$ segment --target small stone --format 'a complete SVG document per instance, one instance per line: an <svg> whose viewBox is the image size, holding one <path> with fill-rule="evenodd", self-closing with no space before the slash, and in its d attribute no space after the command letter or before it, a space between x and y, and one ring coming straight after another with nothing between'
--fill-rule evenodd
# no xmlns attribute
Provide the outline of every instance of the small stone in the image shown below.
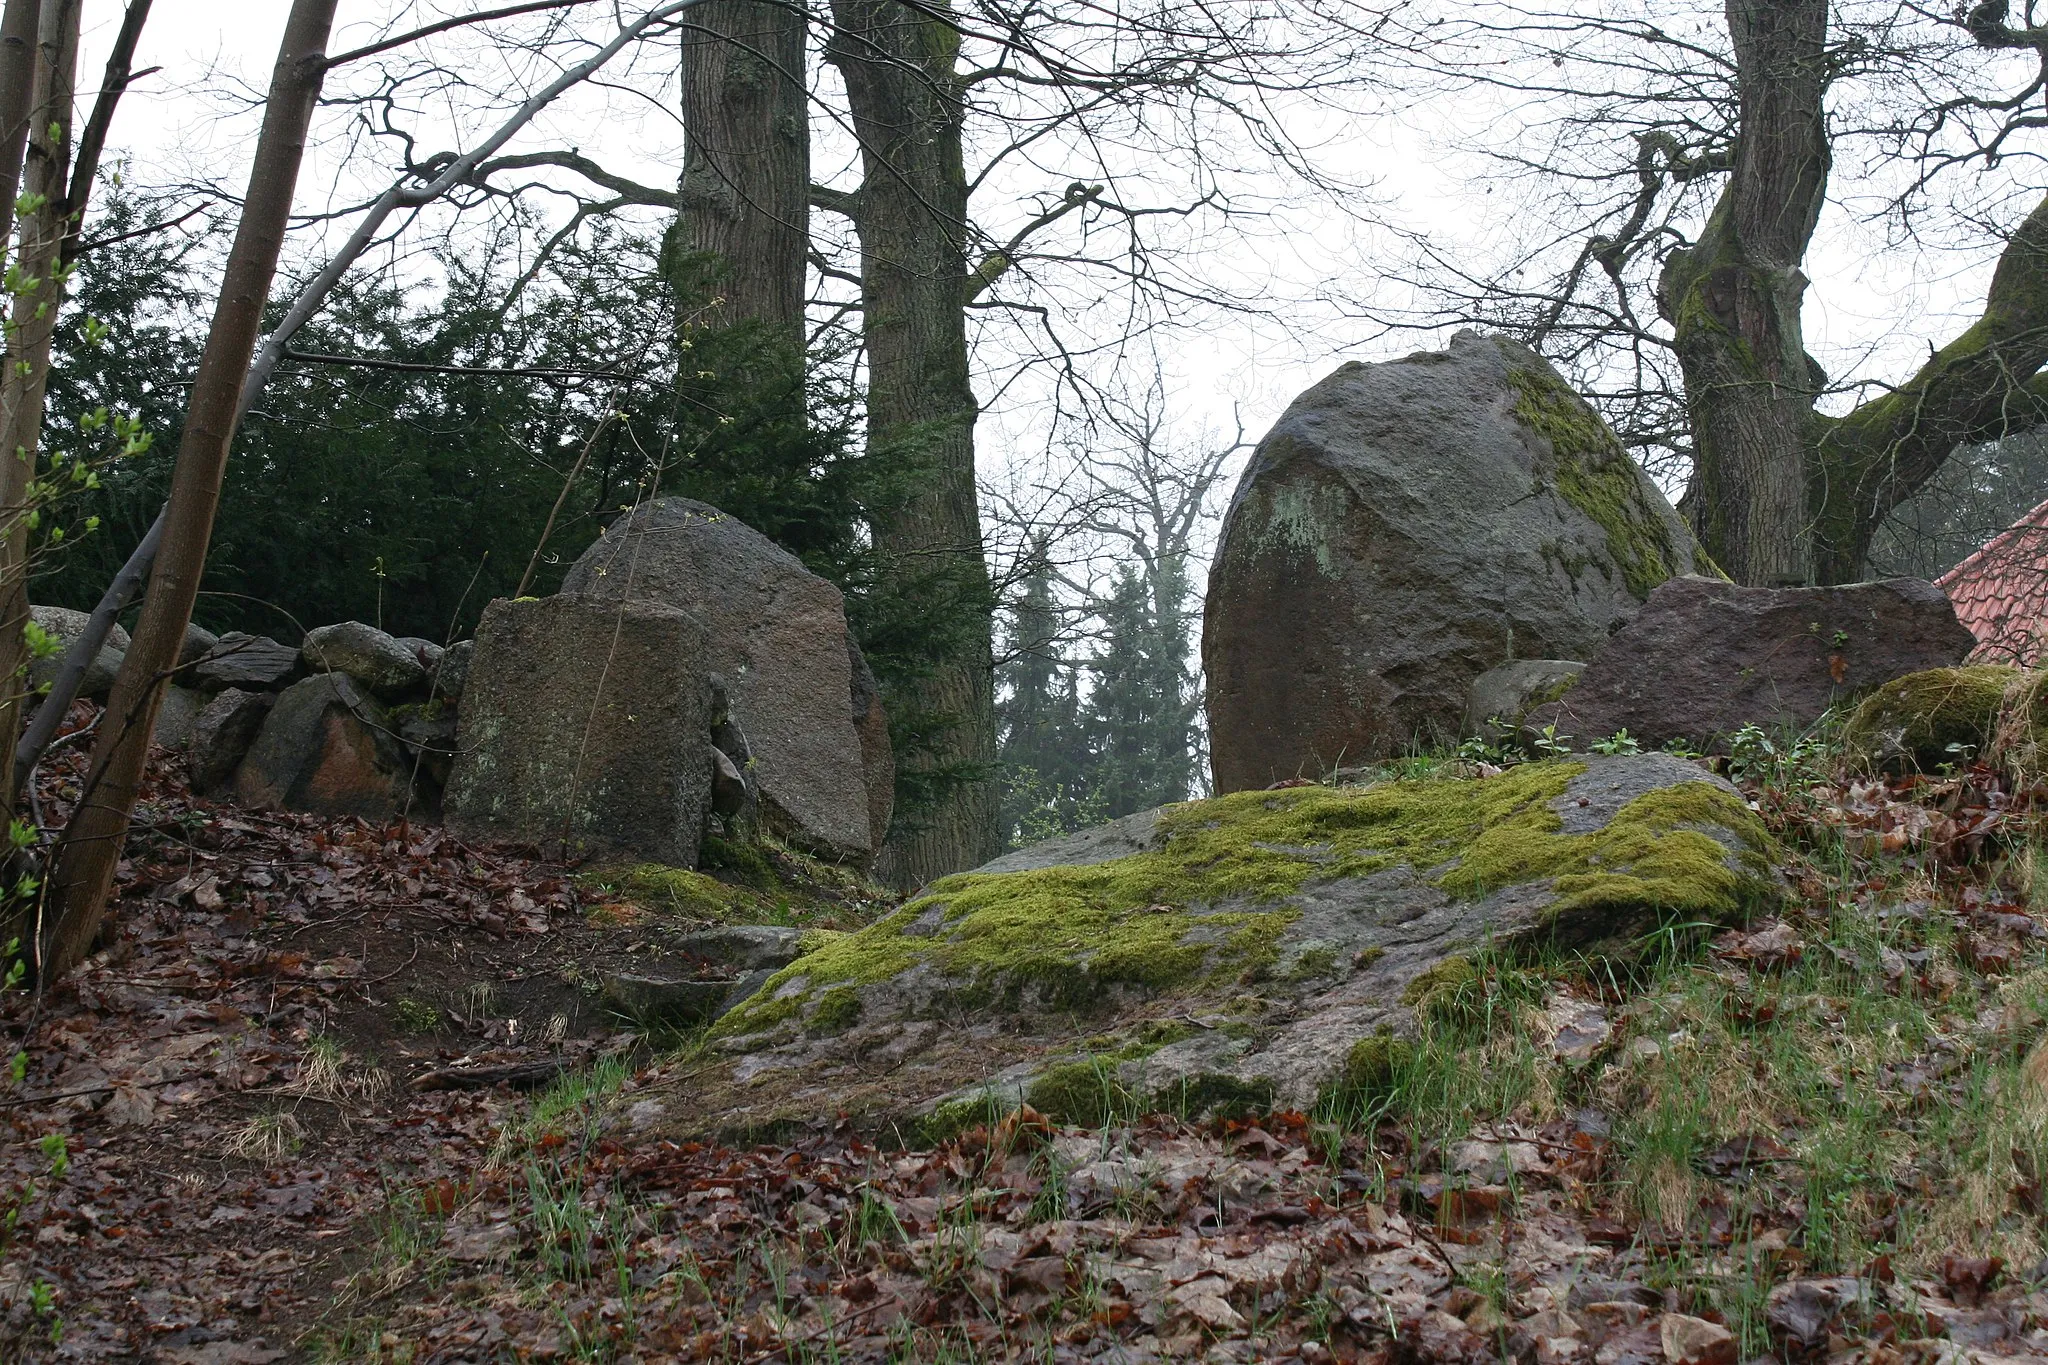
<svg viewBox="0 0 2048 1365"><path fill-rule="evenodd" d="M1835 705L1903 675L1959 663L1975 643L1941 590L1920 579L1898 579L1816 588L1750 588L1690 574L1661 584L1630 622L1605 640L1575 685L1559 700L1533 708L1522 721L1526 733L1553 725L1579 748L1625 730L1646 749L1675 740L1718 742L1750 723L1771 731L1804 729Z"/></svg>
<svg viewBox="0 0 2048 1365"><path fill-rule="evenodd" d="M420 637L397 637L397 642L410 651L428 673L432 674L439 666L445 654L444 646L436 642Z"/></svg>
<svg viewBox="0 0 2048 1365"><path fill-rule="evenodd" d="M1516 733L1524 715L1535 706L1557 699L1575 683L1585 667L1584 663L1558 660L1526 659L1507 662L1485 672L1474 681L1465 712L1464 734L1497 741Z"/></svg>
<svg viewBox="0 0 2048 1365"><path fill-rule="evenodd" d="M564 578L562 592L598 599L657 603L693 614L703 634L689 661L724 679L731 720L746 735L748 786L765 827L812 853L865 867L874 855L868 767L852 712L853 686L843 594L774 541L718 508L686 498L665 497L646 503L614 522L576 561Z"/></svg>
<svg viewBox="0 0 2048 1365"><path fill-rule="evenodd" d="M711 802L713 811L721 817L729 819L744 811L748 802L748 791L746 781L739 768L727 754L715 745L709 749L712 769Z"/></svg>
<svg viewBox="0 0 2048 1365"><path fill-rule="evenodd" d="M350 621L314 629L306 635L303 652L308 664L319 671L344 673L383 700L396 700L426 687L427 669L413 649L385 632L361 622Z"/></svg>
<svg viewBox="0 0 2048 1365"><path fill-rule="evenodd" d="M1660 1322L1660 1336L1665 1359L1673 1365L1735 1365L1738 1355L1735 1339L1726 1327L1699 1318L1677 1313L1666 1313Z"/></svg>
<svg viewBox="0 0 2048 1365"><path fill-rule="evenodd" d="M187 667L195 664L219 644L219 636L195 623L188 623L180 649L178 661L180 667Z"/></svg>
<svg viewBox="0 0 2048 1365"><path fill-rule="evenodd" d="M1553 1053L1559 1060L1575 1063L1586 1063L1612 1039L1613 1028L1604 1011L1597 1004L1565 997L1553 1003L1547 1015L1555 1030L1552 1042Z"/></svg>
<svg viewBox="0 0 2048 1365"><path fill-rule="evenodd" d="M684 868L695 866L712 793L705 745L710 719L710 689L703 670L704 626L692 613L646 601L603 601L565 594L549 598L491 602L479 627L477 655L461 708L458 751L448 785L449 827L464 839L507 839L613 853Z"/></svg>
<svg viewBox="0 0 2048 1365"><path fill-rule="evenodd" d="M664 1026L685 1028L708 1022L722 1013L737 983L732 979L682 979L630 973L607 973L602 980L603 995L610 1004L644 1026Z"/></svg>

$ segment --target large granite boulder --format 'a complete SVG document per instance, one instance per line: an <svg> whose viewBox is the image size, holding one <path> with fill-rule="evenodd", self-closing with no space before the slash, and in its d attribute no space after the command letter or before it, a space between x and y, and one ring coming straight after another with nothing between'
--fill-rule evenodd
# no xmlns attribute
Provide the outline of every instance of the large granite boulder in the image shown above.
<svg viewBox="0 0 2048 1365"><path fill-rule="evenodd" d="M710 799L711 773L705 754L711 714L705 625L691 613L657 603L564 595L545 599L496 600L485 610L465 685L454 764L446 792L447 825L464 838L518 840L694 867Z"/></svg>
<svg viewBox="0 0 2048 1365"><path fill-rule="evenodd" d="M32 622L55 641L56 651L33 659L29 665L29 680L32 688L43 689L54 681L64 654L83 633L89 620L89 613L54 606L34 606L30 608ZM110 630L106 640L87 670L79 691L79 696L104 699L110 690L130 644L130 634L116 623Z"/></svg>
<svg viewBox="0 0 2048 1365"><path fill-rule="evenodd" d="M257 809L283 809L333 815L355 815L376 821L429 812L431 801L415 799L413 767L382 706L347 675L329 672L299 681L278 695L236 772L235 793L240 804Z"/></svg>
<svg viewBox="0 0 2048 1365"><path fill-rule="evenodd" d="M307 632L302 648L304 659L314 671L346 674L381 699L393 702L425 688L429 673L416 648L367 623L351 621L316 628Z"/></svg>
<svg viewBox="0 0 2048 1365"><path fill-rule="evenodd" d="M864 863L876 850L862 741L849 709L853 687L842 593L765 536L712 506L686 498L663 498L618 521L580 557L564 579L563 592L604 599L658 602L690 611L705 624L703 666L724 678L733 722L743 731L751 764L747 772L766 825L789 840L828 857Z"/></svg>
<svg viewBox="0 0 2048 1365"><path fill-rule="evenodd" d="M1510 658L1587 659L1661 582L1706 563L1680 518L1603 423L1539 356L1508 340L1461 332L1446 350L1380 364L1347 364L1299 397L1260 444L1235 491L1209 581L1203 643L1215 787L1227 793L1379 758L1459 732L1473 679Z"/></svg>
<svg viewBox="0 0 2048 1365"><path fill-rule="evenodd" d="M1655 754L1529 764L1490 778L1249 792L1155 810L1006 856L974 872L947 878L870 928L818 942L718 1022L710 1041L725 1060L693 1069L687 1086L662 1101L680 1129L762 1131L779 1122L841 1112L914 1130L1023 1100L1054 1116L1088 1122L1085 1095L1111 1085L1133 1105L1199 1114L1277 1106L1304 1108L1363 1084L1432 1010L1456 1010L1479 962L1533 951L1626 956L1661 922L1726 923L1781 896L1770 839L1735 788L1690 762Z"/></svg>
<svg viewBox="0 0 2048 1365"><path fill-rule="evenodd" d="M276 694L229 688L218 693L196 713L186 740L187 769L192 788L201 795L214 796L232 790L237 772L276 700Z"/></svg>
<svg viewBox="0 0 2048 1365"><path fill-rule="evenodd" d="M1583 744L1625 730L1645 746L1681 740L1710 744L1751 723L1770 730L1802 730L1835 705L1906 674L1959 664L1976 644L1939 588L1921 579L1898 579L1822 588L1743 588L1715 577L1684 576L1659 587L1639 614L1603 644L1574 685L1555 702L1536 707L1524 717L1525 730L1555 729Z"/></svg>
<svg viewBox="0 0 2048 1365"><path fill-rule="evenodd" d="M166 749L176 751L184 750L189 743L197 717L211 701L207 694L175 684L169 684L164 689L159 701L157 714L152 731L152 742Z"/></svg>

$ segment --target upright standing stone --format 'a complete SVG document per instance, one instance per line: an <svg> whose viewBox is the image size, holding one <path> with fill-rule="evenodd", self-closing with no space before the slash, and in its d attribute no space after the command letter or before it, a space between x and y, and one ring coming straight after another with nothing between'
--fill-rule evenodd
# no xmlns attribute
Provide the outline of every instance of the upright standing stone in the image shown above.
<svg viewBox="0 0 2048 1365"><path fill-rule="evenodd" d="M721 675L729 693L731 720L741 729L752 765L747 771L768 828L825 856L864 863L875 851L862 741L850 713L852 682L842 593L765 536L712 506L686 498L664 498L643 506L615 524L581 556L565 578L563 593L666 604L698 615L705 627L703 666Z"/></svg>
<svg viewBox="0 0 2048 1365"><path fill-rule="evenodd" d="M689 868L697 862L712 780L706 752L711 716L704 624L690 613L656 603L564 595L545 599L492 602L481 621L465 685L455 760L446 795L448 826L462 837L565 845L576 851L629 855Z"/></svg>
<svg viewBox="0 0 2048 1365"><path fill-rule="evenodd" d="M1381 364L1347 364L1297 399L1262 442L1239 483L1209 580L1203 648L1216 791L1229 792L1396 754L1412 743L1456 736L1476 677L1511 658L1586 659L1665 579L1704 563L1682 521L1598 417L1540 357L1511 341L1460 332L1448 350Z"/></svg>

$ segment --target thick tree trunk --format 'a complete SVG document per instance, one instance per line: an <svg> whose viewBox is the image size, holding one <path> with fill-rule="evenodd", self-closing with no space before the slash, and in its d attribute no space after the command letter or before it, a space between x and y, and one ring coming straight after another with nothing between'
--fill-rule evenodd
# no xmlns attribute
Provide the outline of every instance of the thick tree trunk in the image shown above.
<svg viewBox="0 0 2048 1365"><path fill-rule="evenodd" d="M1690 501L1701 543L1739 583L1766 585L1809 582L1807 471L1820 373L1804 350L1800 310L1807 281L1800 268L1824 199L1830 159L1823 108L1828 0L1727 0L1727 16L1738 62L1739 130L1731 176L1699 242L1670 256L1659 284L1659 308L1674 328L1674 347L1683 372L1694 446L1695 484Z"/></svg>
<svg viewBox="0 0 2048 1365"><path fill-rule="evenodd" d="M913 6L900 0L834 0L835 32L826 54L843 76L863 163L863 183L852 207L862 255L863 324L868 376L869 449L907 458L919 472L916 493L873 532L892 590L924 596L933 612L973 617L973 628L947 632L958 643L895 704L913 710L919 747L898 756L914 785L922 780L937 799L893 835L881 868L898 885L913 886L980 863L1001 850L997 803L990 587L979 518L973 430L978 410L970 382L965 320L969 289L962 99L956 67L960 39L945 3Z"/></svg>
<svg viewBox="0 0 2048 1365"><path fill-rule="evenodd" d="M59 266L62 245L72 229L67 206L80 0L51 0L43 6L36 51L31 124L22 180L32 207L22 218L18 270L22 291L15 296L7 331L4 376L0 376L0 741L10 753L19 738L26 701L29 654L23 633L29 620L28 578L31 520L54 328L64 292ZM0 819L12 818L13 790L0 793Z"/></svg>
<svg viewBox="0 0 2048 1365"><path fill-rule="evenodd" d="M35 55L40 24L41 0L6 0L4 11L0 11L0 257L5 257L13 226L16 200L19 193L35 80Z"/></svg>
<svg viewBox="0 0 2048 1365"><path fill-rule="evenodd" d="M164 679L175 665L197 594L241 397L280 254L309 127L325 71L325 50L338 0L293 0L269 93L240 224L228 259L215 314L194 381L166 516L166 527L138 624L95 740L84 795L59 847L50 893L57 908L56 925L38 966L46 979L60 975L85 957L98 933L144 766Z"/></svg>
<svg viewBox="0 0 2048 1365"><path fill-rule="evenodd" d="M809 221L809 148L806 94L806 20L802 9L764 0L706 0L692 11L683 45L683 105L686 151L679 198L678 241L681 272L695 277L702 312L692 322L711 328L739 321L766 324L802 348Z"/></svg>

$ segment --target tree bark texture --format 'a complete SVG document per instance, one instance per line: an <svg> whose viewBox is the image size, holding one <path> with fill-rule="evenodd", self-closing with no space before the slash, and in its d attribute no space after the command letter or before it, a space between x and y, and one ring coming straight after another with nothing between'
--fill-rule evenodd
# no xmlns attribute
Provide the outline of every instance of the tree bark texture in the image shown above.
<svg viewBox="0 0 2048 1365"><path fill-rule="evenodd" d="M83 796L60 845L49 891L58 915L38 966L45 980L56 977L84 958L97 935L145 762L164 680L175 665L198 589L240 402L285 235L291 203L325 69L324 55L338 0L293 0L268 98L240 223L229 256L209 335L193 383L166 515L166 527L140 617L95 740Z"/></svg>
<svg viewBox="0 0 2048 1365"><path fill-rule="evenodd" d="M15 205L19 192L35 79L35 54L40 26L41 0L6 0L4 11L0 11L0 258L9 255L6 249L13 230Z"/></svg>
<svg viewBox="0 0 2048 1365"><path fill-rule="evenodd" d="M805 58L806 17L800 8L758 0L705 0L691 12L683 46L683 107L686 147L679 199L678 246L703 267L703 289L718 302L705 308L697 325L717 326L740 321L761 323L783 333L796 348L803 347L809 220L809 148Z"/></svg>
<svg viewBox="0 0 2048 1365"><path fill-rule="evenodd" d="M869 449L907 456L918 472L916 492L874 529L876 548L897 592L928 595L933 611L972 614L979 624L957 632L952 651L894 703L915 712L918 743L898 757L913 779L937 776L938 801L893 835L880 863L883 876L906 888L980 863L1000 852L990 631L993 597L985 560L976 487L974 432L977 409L970 378L964 311L969 297L967 187L962 145L963 96L956 67L960 38L945 4L913 6L900 0L833 0L835 29L826 53L844 78L864 173L852 210L860 245Z"/></svg>
<svg viewBox="0 0 2048 1365"><path fill-rule="evenodd" d="M1824 117L1828 0L1727 0L1727 17L1735 51L1740 109L1732 173L1698 243L1670 255L1659 282L1659 308L1674 328L1674 347L1684 376L1696 464L1692 504L1696 534L1711 554L1738 582L1756 585L1803 584L1811 579L1806 494L1814 400L1823 378L1804 350L1800 310L1807 280L1800 268L1825 197L1830 156Z"/></svg>
<svg viewBox="0 0 2048 1365"><path fill-rule="evenodd" d="M16 292L7 326L4 375L0 375L0 741L10 753L17 741L28 696L27 667L30 659L23 633L29 619L28 585L30 524L54 330L64 293L60 264L61 246L73 228L66 208L81 0L51 0L41 8L28 142L22 180L37 205L21 218ZM0 793L0 819L11 818L14 792Z"/></svg>

